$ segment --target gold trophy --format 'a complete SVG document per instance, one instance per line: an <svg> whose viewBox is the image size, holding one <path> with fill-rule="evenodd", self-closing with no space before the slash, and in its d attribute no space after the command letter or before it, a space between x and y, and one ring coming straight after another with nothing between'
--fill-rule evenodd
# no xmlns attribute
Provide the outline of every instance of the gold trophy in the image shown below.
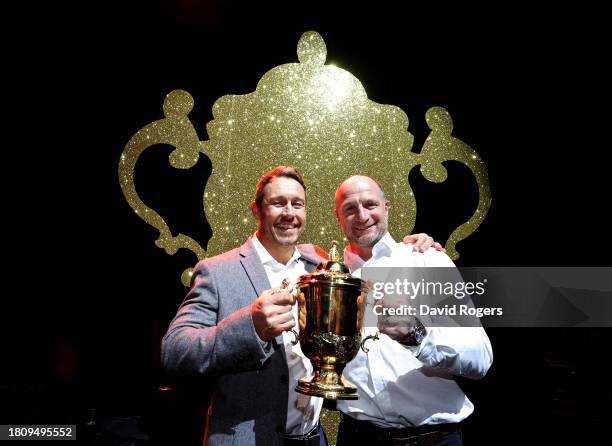
<svg viewBox="0 0 612 446"><path fill-rule="evenodd" d="M358 278L352 277L346 265L339 261L337 242L333 241L328 260L320 264L314 273L302 275L297 283L300 327L299 340L302 351L311 362L314 370L313 375L300 379L295 390L304 394L334 400L351 400L358 399L357 388L342 376L342 372L348 362L355 358L360 347L367 353L364 343L370 338L377 339L377 336L368 336L361 342L361 330L363 315L363 305L367 291L366 283Z"/></svg>

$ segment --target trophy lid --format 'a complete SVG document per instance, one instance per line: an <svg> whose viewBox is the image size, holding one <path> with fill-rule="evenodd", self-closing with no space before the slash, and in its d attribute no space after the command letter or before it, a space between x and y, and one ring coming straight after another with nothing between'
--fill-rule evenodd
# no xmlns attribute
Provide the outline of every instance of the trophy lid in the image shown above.
<svg viewBox="0 0 612 446"><path fill-rule="evenodd" d="M328 254L328 260L321 262L314 273L302 275L297 283L297 287L311 286L315 286L319 283L323 285L342 285L356 287L360 288L365 286L365 282L358 278L352 276L349 269L340 259L338 248L338 242L334 240L331 248Z"/></svg>

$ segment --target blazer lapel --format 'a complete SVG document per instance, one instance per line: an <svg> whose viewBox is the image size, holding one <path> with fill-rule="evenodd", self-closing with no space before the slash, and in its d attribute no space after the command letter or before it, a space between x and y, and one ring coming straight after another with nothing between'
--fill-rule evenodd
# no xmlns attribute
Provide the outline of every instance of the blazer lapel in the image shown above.
<svg viewBox="0 0 612 446"><path fill-rule="evenodd" d="M260 296L263 292L271 287L264 268L258 255L249 239L240 248L241 263L246 272L249 279L255 291L257 296Z"/></svg>
<svg viewBox="0 0 612 446"><path fill-rule="evenodd" d="M263 265L249 238L240 248L241 263L247 274L252 285L255 290L257 296L259 296L266 290L271 288L268 278ZM283 362L286 366L286 355L283 343L282 335L276 337L273 343L275 350L279 351L283 358Z"/></svg>

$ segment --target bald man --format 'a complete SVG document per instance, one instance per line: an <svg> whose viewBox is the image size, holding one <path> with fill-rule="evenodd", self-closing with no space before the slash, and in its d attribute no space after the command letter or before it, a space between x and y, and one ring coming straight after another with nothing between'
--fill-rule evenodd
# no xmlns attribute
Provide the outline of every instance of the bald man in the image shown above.
<svg viewBox="0 0 612 446"><path fill-rule="evenodd" d="M463 376L477 380L485 375L492 363L492 350L490 342L482 327L425 327L417 317L406 317L402 325L379 327L382 333L379 340L368 343L369 353L361 352L345 367L344 375L358 387L359 400L338 402L337 407L343 413L336 445L345 446L357 444L396 445L462 445L460 423L473 412L474 407L455 381L453 376ZM343 182L337 190L335 198L335 213L339 223L349 242L344 254L344 261L354 275L360 277L363 267L389 266L406 267L456 267L444 252L432 249L422 252L414 252L410 245L395 242L387 230L390 205L382 189L374 179L366 176L352 176ZM363 327L362 336L376 333L378 327Z"/></svg>

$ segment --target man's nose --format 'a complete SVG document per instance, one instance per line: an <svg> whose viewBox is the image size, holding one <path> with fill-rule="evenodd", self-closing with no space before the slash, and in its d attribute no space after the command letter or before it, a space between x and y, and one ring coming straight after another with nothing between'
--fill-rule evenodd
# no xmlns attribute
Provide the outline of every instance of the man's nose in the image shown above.
<svg viewBox="0 0 612 446"><path fill-rule="evenodd" d="M364 221L367 220L368 216L367 211L363 206L359 205L357 213L357 216L360 221Z"/></svg>
<svg viewBox="0 0 612 446"><path fill-rule="evenodd" d="M285 216L293 216L295 212L295 208L293 207L291 203L287 203L283 208L282 215Z"/></svg>

